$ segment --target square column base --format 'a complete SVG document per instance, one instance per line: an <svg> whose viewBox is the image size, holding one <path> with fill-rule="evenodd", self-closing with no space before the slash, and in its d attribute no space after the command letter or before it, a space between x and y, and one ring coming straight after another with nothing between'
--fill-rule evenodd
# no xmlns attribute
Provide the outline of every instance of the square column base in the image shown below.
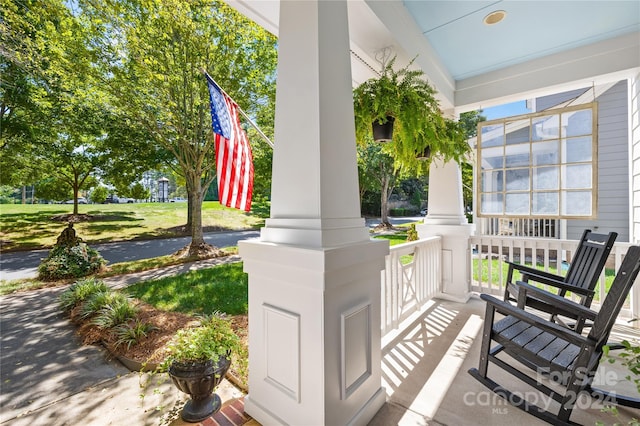
<svg viewBox="0 0 640 426"><path fill-rule="evenodd" d="M441 291L438 297L457 302L466 303L471 296L470 276L471 278L470 251L469 237L474 234L475 224L452 225L418 224L416 229L420 238L425 238L433 236L442 236L442 284Z"/></svg>
<svg viewBox="0 0 640 426"><path fill-rule="evenodd" d="M249 240L239 242L240 251L249 280L249 394L245 401L245 411L262 424L367 424L385 402L385 392L381 385L381 345L380 280L385 258L389 251L388 242L371 240L341 247L320 249Z"/></svg>

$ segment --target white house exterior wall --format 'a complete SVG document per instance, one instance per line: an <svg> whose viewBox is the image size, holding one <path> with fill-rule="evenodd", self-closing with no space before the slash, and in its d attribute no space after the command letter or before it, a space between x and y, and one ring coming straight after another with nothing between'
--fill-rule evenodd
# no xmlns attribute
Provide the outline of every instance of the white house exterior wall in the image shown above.
<svg viewBox="0 0 640 426"><path fill-rule="evenodd" d="M630 143L631 161L632 203L633 215L632 219L633 233L633 243L640 243L640 73L630 80L630 94L631 98L630 107L629 133L631 138Z"/></svg>
<svg viewBox="0 0 640 426"><path fill-rule="evenodd" d="M597 98L598 108L598 217L594 220L567 220L567 239L579 239L585 228L607 232L614 231L618 233L618 241L629 241L630 234L629 229L630 218L629 207L629 149L628 136L629 114L628 91L627 79L619 82ZM585 93L589 94L590 88L586 88L543 97L536 99L536 107L538 111L551 108ZM640 173L640 165L636 173ZM640 220L640 211L637 219Z"/></svg>
<svg viewBox="0 0 640 426"><path fill-rule="evenodd" d="M597 98L598 106L598 217L594 220L568 220L567 225L567 239L579 239L585 228L607 232L614 231L618 233L617 241L624 242L629 241L629 146L628 137L629 109L627 80L619 82L613 87Z"/></svg>

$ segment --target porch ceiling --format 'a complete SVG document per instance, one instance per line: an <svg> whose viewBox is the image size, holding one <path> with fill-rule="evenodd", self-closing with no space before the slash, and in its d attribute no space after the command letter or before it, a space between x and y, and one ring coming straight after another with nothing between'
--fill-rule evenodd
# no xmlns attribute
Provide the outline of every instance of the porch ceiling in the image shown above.
<svg viewBox="0 0 640 426"><path fill-rule="evenodd" d="M442 108L460 112L625 78L640 69L640 0L576 0L572 1L492 0L459 1L447 0L350 0L348 4L352 55L352 74L355 85L374 75L374 71L380 69L380 60L383 49L390 48L390 53L398 55L397 65L403 65L417 55L415 64L423 69L438 91ZM279 0L225 0L232 6L277 36ZM506 19L494 25L485 25L482 18L496 10L506 11Z"/></svg>

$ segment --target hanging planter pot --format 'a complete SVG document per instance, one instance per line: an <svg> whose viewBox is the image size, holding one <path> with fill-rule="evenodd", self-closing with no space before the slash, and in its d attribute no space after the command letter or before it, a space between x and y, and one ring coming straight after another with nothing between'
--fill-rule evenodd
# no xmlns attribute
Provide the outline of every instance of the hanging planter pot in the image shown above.
<svg viewBox="0 0 640 426"><path fill-rule="evenodd" d="M431 154L431 148L430 146L426 146L421 152L416 153L416 158L421 161L426 161L430 158Z"/></svg>
<svg viewBox="0 0 640 426"><path fill-rule="evenodd" d="M373 137L376 142L389 142L392 140L393 132L393 127L395 118L391 116L388 116L386 122L381 124L376 120L372 124Z"/></svg>

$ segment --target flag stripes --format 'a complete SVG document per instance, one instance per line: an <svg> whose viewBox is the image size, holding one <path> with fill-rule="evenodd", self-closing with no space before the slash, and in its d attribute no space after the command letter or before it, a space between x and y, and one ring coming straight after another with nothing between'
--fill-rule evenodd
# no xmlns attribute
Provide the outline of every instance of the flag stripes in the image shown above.
<svg viewBox="0 0 640 426"><path fill-rule="evenodd" d="M212 120L212 126L215 136L215 149L219 199L221 204L246 211L250 211L253 191L254 172L251 148L245 132L241 127L238 112L239 106L205 73L209 89Z"/></svg>

